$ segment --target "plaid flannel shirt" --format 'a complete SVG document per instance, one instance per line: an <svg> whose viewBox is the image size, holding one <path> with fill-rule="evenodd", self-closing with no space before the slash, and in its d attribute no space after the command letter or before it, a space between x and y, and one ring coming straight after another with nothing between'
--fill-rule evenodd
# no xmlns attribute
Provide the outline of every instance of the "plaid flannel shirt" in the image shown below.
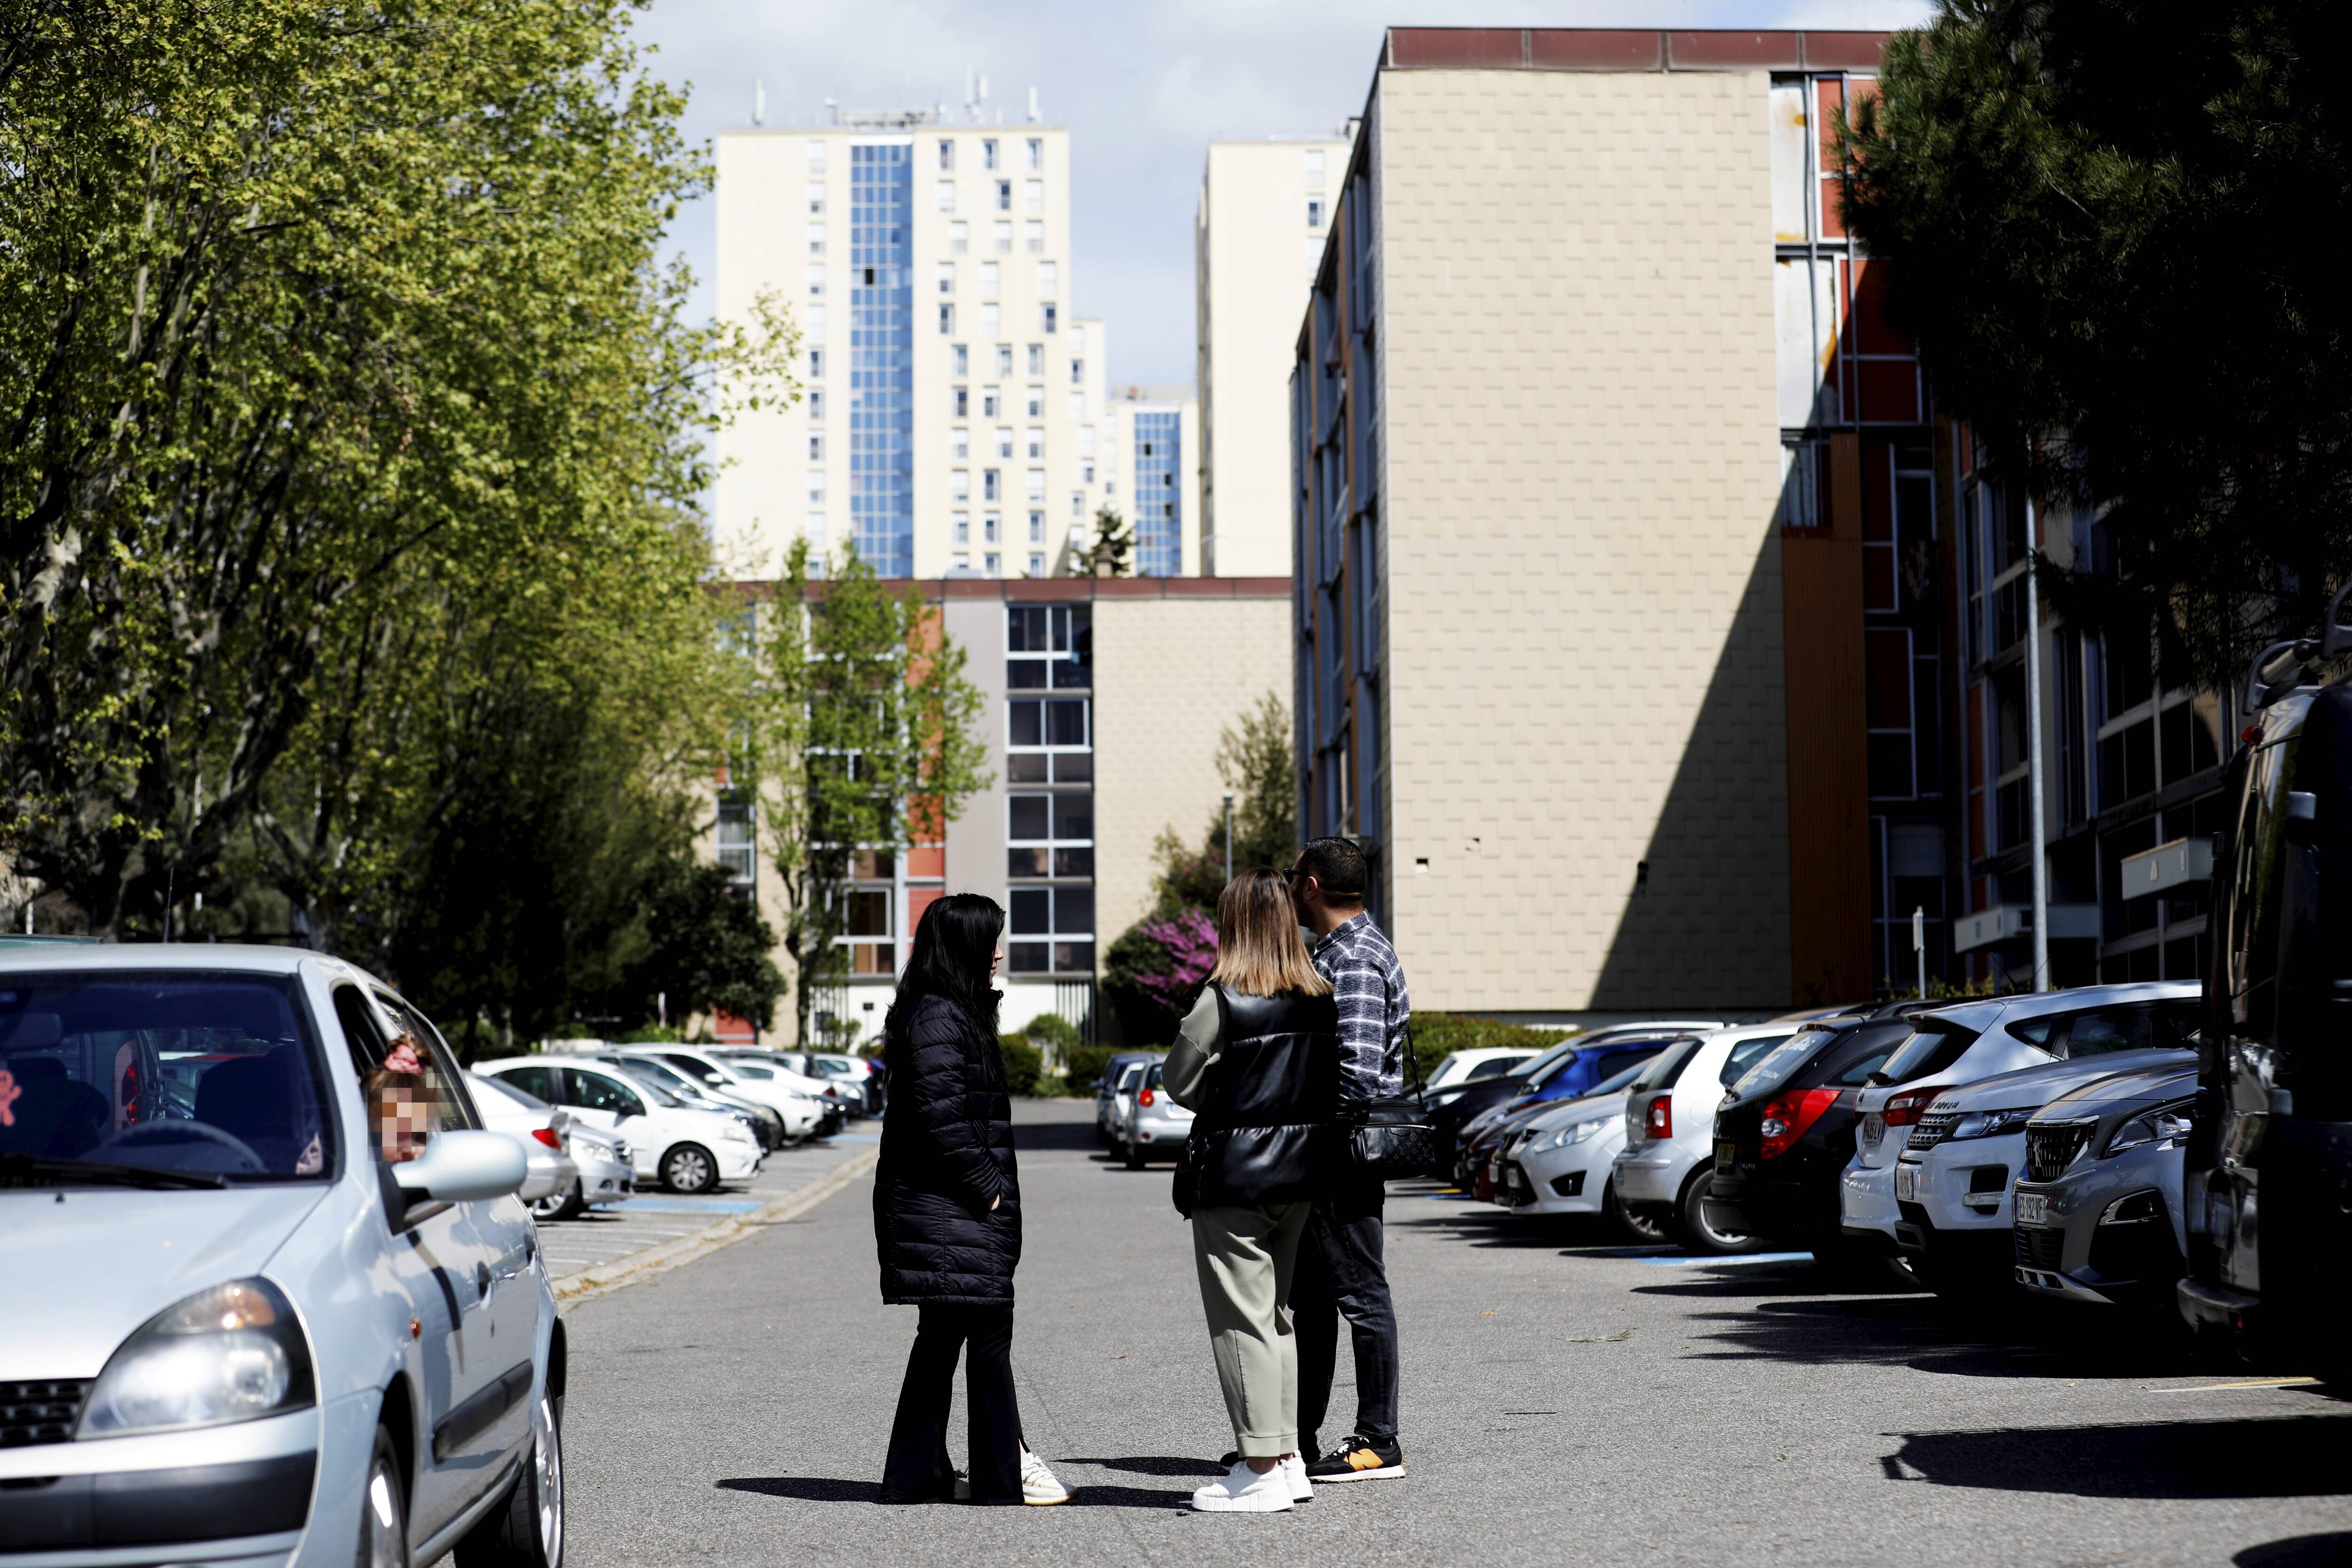
<svg viewBox="0 0 2352 1568"><path fill-rule="evenodd" d="M1311 957L1318 972L1333 984L1338 1013L1342 1099L1349 1101L1395 1097L1403 1093L1410 1005L1404 974L1393 947L1366 913L1353 917L1312 945Z"/></svg>

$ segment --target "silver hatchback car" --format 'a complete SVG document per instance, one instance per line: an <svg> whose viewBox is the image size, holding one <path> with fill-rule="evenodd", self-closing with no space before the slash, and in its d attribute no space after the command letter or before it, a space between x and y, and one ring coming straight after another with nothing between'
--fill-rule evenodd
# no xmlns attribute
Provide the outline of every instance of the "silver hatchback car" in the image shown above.
<svg viewBox="0 0 2352 1568"><path fill-rule="evenodd" d="M1126 1111L1119 1140L1125 1164L1129 1170L1141 1170L1154 1157L1175 1159L1181 1152L1194 1123L1194 1112L1174 1102L1162 1083L1163 1063L1150 1061L1132 1092L1125 1095Z"/></svg>
<svg viewBox="0 0 2352 1568"><path fill-rule="evenodd" d="M301 951L225 946L0 948L0 1552L13 1564L401 1564L430 1562L462 1542L467 1559L556 1568L564 1552L561 1431L566 1350L531 1220L519 1198L525 1157L512 1137L484 1129L457 1065L431 1025L390 989L352 964Z"/></svg>

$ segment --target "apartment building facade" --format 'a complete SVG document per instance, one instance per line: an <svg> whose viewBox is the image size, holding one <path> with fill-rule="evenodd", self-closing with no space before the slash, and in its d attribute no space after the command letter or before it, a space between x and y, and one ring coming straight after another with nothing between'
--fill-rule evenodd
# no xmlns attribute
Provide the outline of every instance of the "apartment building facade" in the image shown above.
<svg viewBox="0 0 2352 1568"><path fill-rule="evenodd" d="M1957 873L1950 747L1949 507L1916 357L1879 312L1884 283L1838 225L1831 114L1869 86L1884 39L1868 34L1393 28L1387 34L1295 354L1291 416L1297 715L1305 830L1356 834L1374 852L1378 900L1429 1005L1570 1017L1696 1005L1735 1012L1868 996L1895 969L1894 928L1925 907L1942 973Z"/></svg>
<svg viewBox="0 0 2352 1568"><path fill-rule="evenodd" d="M1289 460L1286 437L1292 338L1320 260L1349 143L1345 136L1212 142L1207 150L1195 215L1196 353L1201 437L1197 452L1203 574L1286 575L1290 569Z"/></svg>
<svg viewBox="0 0 2352 1568"><path fill-rule="evenodd" d="M713 522L721 554L742 577L770 576L798 537L824 552L851 542L886 577L1047 576L1069 559L1071 532L1091 527L1086 472L1099 425L1105 329L1072 318L1068 133L1056 125L950 123L940 110L839 112L830 127L723 131L717 142L717 308L722 319L746 321L761 296L787 305L803 334L798 403L747 415L719 434Z"/></svg>

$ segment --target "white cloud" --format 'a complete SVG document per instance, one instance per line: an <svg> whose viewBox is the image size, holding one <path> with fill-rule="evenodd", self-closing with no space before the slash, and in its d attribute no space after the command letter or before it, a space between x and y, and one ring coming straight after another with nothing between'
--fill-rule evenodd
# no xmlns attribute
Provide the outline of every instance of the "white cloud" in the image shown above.
<svg viewBox="0 0 2352 1568"><path fill-rule="evenodd" d="M1045 0L1017 7L945 0L856 0L856 4L750 5L709 0L654 0L636 26L637 38L659 48L652 68L666 79L692 85L684 130L696 142L751 121L755 82L764 84L770 125L822 123L827 97L846 108L961 107L968 68L989 77L991 110L1019 121L1034 84L1046 121L1069 128L1074 165L1072 272L1076 312L1110 322L1117 381L1189 384L1193 369L1192 214L1206 142L1212 139L1328 132L1361 109L1388 19L1425 25L1892 27L1917 23L1931 10L1926 0L1656 0L1656 4L1537 4L1530 0L1417 0L1395 18L1347 0L1168 0L1146 5ZM682 213L671 238L701 281L696 302L709 308L713 216L707 200Z"/></svg>

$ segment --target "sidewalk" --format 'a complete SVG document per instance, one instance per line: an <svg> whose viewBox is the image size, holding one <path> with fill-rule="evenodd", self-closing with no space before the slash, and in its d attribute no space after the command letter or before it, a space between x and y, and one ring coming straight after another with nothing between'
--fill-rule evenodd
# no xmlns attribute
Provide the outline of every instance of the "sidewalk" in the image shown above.
<svg viewBox="0 0 2352 1568"><path fill-rule="evenodd" d="M540 1225L541 1247L560 1303L566 1307L702 1256L809 1207L870 1169L878 1152L881 1121L873 1118L855 1123L833 1139L774 1152L747 1184L729 1184L709 1194L680 1195L647 1185L627 1203L591 1211L578 1219Z"/></svg>

